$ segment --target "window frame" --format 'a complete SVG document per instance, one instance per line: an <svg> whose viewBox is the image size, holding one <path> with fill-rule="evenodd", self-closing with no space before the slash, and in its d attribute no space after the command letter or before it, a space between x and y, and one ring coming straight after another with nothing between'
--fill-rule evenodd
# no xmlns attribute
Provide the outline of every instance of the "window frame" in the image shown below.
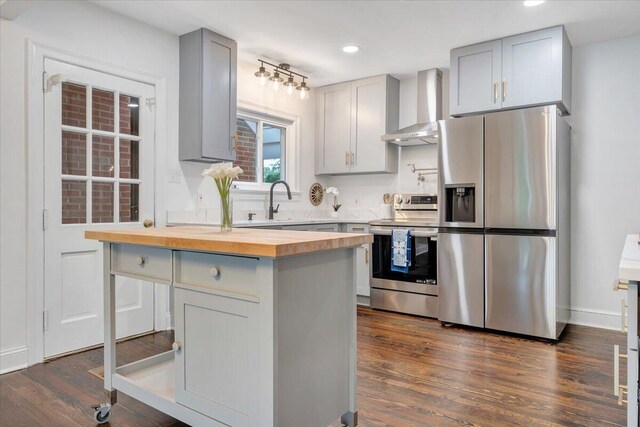
<svg viewBox="0 0 640 427"><path fill-rule="evenodd" d="M298 167L299 161L298 139L299 135L299 117L286 112L269 110L256 105L238 104L237 118L251 120L258 123L257 133L256 162L256 182L235 181L234 186L237 191L235 195L250 194L260 194L269 192L272 183L263 183L263 171L264 167L262 135L262 127L266 124L284 128L284 143L281 147L281 178L287 181L294 195L299 195L298 187L299 177ZM287 191L282 187L278 186L274 191L279 193Z"/></svg>

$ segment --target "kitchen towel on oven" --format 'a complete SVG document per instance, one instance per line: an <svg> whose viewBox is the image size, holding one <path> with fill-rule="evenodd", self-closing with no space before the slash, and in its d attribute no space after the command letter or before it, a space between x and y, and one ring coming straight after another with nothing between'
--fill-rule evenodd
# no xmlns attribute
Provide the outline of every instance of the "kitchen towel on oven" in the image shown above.
<svg viewBox="0 0 640 427"><path fill-rule="evenodd" d="M394 229L392 232L392 239L391 270L394 271L408 273L411 256L410 231L406 229Z"/></svg>

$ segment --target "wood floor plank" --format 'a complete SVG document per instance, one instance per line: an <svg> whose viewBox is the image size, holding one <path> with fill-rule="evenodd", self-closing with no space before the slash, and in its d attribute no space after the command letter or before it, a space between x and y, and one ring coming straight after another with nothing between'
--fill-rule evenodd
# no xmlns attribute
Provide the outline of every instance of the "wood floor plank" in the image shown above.
<svg viewBox="0 0 640 427"><path fill-rule="evenodd" d="M357 397L360 425L369 427L464 426L626 426L626 408L618 406L612 393L613 379L613 344L624 346L625 335L613 331L569 325L559 343L554 343L454 326L442 326L438 321L362 308L358 308L358 374ZM101 380L88 371L102 365L102 349L95 349L0 376L0 426L92 426L92 404L104 401ZM111 426L185 426L178 421L120 393L110 421ZM118 344L118 364L122 365L169 349L173 340L172 333L162 332Z"/></svg>

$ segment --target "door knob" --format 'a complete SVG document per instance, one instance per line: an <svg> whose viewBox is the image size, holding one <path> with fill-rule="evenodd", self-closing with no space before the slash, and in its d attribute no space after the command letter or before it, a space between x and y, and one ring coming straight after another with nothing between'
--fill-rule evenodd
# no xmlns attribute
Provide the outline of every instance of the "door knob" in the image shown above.
<svg viewBox="0 0 640 427"><path fill-rule="evenodd" d="M147 219L148 220L144 220L143 225L145 228L149 228L153 226L154 224L153 220Z"/></svg>

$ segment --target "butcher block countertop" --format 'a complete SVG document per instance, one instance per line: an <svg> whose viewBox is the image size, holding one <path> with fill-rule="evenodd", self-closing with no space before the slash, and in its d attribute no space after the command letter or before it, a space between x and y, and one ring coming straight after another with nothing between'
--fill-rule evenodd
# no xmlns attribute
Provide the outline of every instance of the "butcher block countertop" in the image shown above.
<svg viewBox="0 0 640 427"><path fill-rule="evenodd" d="M107 242L150 246L199 251L232 254L246 256L262 256L275 258L359 246L373 241L372 235L368 234L259 229L235 228L229 232L221 232L212 227L190 226L152 228L132 230L103 230L85 231L85 238Z"/></svg>
<svg viewBox="0 0 640 427"><path fill-rule="evenodd" d="M619 266L619 278L624 280L640 282L640 234L630 234L627 235L624 247Z"/></svg>

